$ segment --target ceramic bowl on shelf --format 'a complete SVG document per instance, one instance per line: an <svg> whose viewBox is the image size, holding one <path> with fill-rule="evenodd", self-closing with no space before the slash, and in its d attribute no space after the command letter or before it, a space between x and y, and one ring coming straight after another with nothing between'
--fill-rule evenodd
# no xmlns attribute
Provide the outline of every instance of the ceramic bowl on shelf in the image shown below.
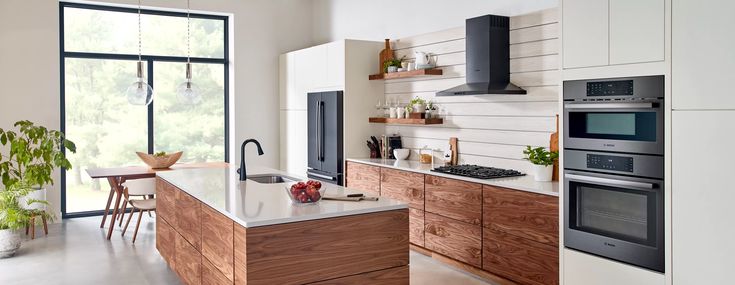
<svg viewBox="0 0 735 285"><path fill-rule="evenodd" d="M410 149L394 149L393 152L393 154L397 160L404 160L408 158L410 154Z"/></svg>
<svg viewBox="0 0 735 285"><path fill-rule="evenodd" d="M294 204L313 204L321 200L323 196L326 189L319 181L311 180L305 182L302 181L294 183L287 184L285 188L288 196Z"/></svg>

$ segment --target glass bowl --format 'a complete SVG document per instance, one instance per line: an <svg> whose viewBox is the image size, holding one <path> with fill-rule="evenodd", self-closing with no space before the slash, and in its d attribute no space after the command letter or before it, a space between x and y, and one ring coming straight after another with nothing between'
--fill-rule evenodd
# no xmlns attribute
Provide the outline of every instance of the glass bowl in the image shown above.
<svg viewBox="0 0 735 285"><path fill-rule="evenodd" d="M326 187L322 184L319 189L312 185L308 185L304 188L301 187L297 188L292 188L300 183L306 184L307 182L300 181L302 182L291 183L286 185L285 189L288 196L294 204L312 204L316 203L322 199L326 191Z"/></svg>

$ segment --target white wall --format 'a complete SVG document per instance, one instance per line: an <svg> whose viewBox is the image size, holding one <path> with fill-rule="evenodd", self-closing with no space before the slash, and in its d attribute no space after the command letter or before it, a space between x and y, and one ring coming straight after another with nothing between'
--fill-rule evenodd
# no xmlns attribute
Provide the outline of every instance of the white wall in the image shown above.
<svg viewBox="0 0 735 285"><path fill-rule="evenodd" d="M310 1L296 0L195 0L191 3L194 10L231 14L231 41L234 45L232 60L231 100L230 109L234 120L231 129L231 157L239 157L239 143L248 138L256 138L263 144L265 155L260 157L249 151L249 163L277 168L279 160L278 103L278 55L288 51L311 46L312 7ZM51 128L58 129L60 125L59 48L59 5L57 0L1 0L0 5L0 85L5 87L0 94L0 127L9 129L16 120L27 119ZM151 8L184 9L187 1L148 0L143 3ZM60 216L60 185L49 189L48 199L52 206L49 210ZM129 5L138 4L133 0L109 0L114 3ZM59 174L55 173L55 180L59 182ZM239 158L230 160L237 163Z"/></svg>
<svg viewBox="0 0 735 285"><path fill-rule="evenodd" d="M463 26L466 18L490 14L513 16L554 7L558 5L557 0L368 0L314 0L314 28L313 33L315 42L322 43L344 38L374 40L381 40L387 38L399 38L438 31L449 28Z"/></svg>

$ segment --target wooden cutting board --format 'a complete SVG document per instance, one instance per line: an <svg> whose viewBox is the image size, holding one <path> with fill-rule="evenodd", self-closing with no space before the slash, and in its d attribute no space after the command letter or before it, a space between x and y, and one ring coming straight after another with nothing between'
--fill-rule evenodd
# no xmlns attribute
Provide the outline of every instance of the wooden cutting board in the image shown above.
<svg viewBox="0 0 735 285"><path fill-rule="evenodd" d="M389 39L385 39L385 48L380 52L379 57L379 73L384 73L385 71L383 66L385 61L390 60L395 58L394 53L390 46L390 41Z"/></svg>
<svg viewBox="0 0 735 285"><path fill-rule="evenodd" d="M556 132L552 133L550 137L550 151L559 151L559 142L558 138L559 134L559 116L557 113L556 118ZM558 160L554 162L553 169L552 181L558 181L559 179L559 164Z"/></svg>

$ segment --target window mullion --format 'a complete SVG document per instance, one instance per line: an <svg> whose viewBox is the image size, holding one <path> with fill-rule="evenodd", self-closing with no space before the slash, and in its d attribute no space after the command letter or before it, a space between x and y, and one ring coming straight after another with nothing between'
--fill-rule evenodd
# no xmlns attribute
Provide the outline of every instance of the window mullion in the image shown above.
<svg viewBox="0 0 735 285"><path fill-rule="evenodd" d="M155 94L154 95L153 101L147 106L148 110L147 120L148 138L148 153L153 155L154 151L154 112ZM154 80L153 75L154 77L154 61L151 59L147 59L147 78L148 84L152 87L155 92Z"/></svg>

